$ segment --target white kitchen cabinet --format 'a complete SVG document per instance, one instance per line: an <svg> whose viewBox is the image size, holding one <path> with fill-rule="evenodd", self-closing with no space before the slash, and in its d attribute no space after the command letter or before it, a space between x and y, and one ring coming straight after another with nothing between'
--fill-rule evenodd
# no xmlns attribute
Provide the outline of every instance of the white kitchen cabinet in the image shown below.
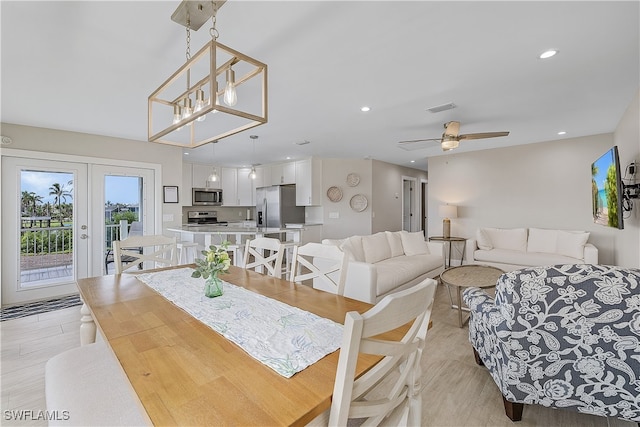
<svg viewBox="0 0 640 427"><path fill-rule="evenodd" d="M237 168L226 168L222 167L221 170L222 189L223 193L223 206L238 206L237 183Z"/></svg>
<svg viewBox="0 0 640 427"><path fill-rule="evenodd" d="M237 171L237 196L238 206L254 206L255 204L254 198L255 190L255 180L249 178L249 174L252 168L238 168Z"/></svg>
<svg viewBox="0 0 640 427"><path fill-rule="evenodd" d="M271 180L271 168L268 164L264 166L260 166L256 167L256 178L254 181L254 188L264 187L272 185Z"/></svg>
<svg viewBox="0 0 640 427"><path fill-rule="evenodd" d="M222 185L223 195L223 206L231 207L232 206L254 206L254 195L255 189L253 180L249 178L250 168L221 168Z"/></svg>
<svg viewBox="0 0 640 427"><path fill-rule="evenodd" d="M295 162L296 203L297 206L318 206L322 204L322 163L320 159L309 158L311 159L300 160Z"/></svg>
<svg viewBox="0 0 640 427"><path fill-rule="evenodd" d="M286 162L288 163L283 163L271 165L271 185L295 184L295 162Z"/></svg>
<svg viewBox="0 0 640 427"><path fill-rule="evenodd" d="M207 165L194 163L192 176L193 176L193 187L200 188L204 188L208 187L215 188L221 188L219 182L207 182L207 179L211 174L213 170L213 165Z"/></svg>

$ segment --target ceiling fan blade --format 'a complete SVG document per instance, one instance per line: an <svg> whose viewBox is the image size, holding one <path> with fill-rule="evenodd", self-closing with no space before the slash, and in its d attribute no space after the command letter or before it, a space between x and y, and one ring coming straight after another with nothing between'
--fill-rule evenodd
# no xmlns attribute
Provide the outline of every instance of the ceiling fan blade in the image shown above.
<svg viewBox="0 0 640 427"><path fill-rule="evenodd" d="M459 135L457 140L464 140L481 139L488 138L501 137L508 136L509 132L507 131L505 132L496 132L476 133Z"/></svg>
<svg viewBox="0 0 640 427"><path fill-rule="evenodd" d="M441 141L441 138L429 138L427 139L420 139L414 140L400 141L396 143L399 145L415 143L433 141Z"/></svg>
<svg viewBox="0 0 640 427"><path fill-rule="evenodd" d="M459 133L460 123L461 122L455 121L451 121L445 124L445 130L444 134L452 136L457 137Z"/></svg>

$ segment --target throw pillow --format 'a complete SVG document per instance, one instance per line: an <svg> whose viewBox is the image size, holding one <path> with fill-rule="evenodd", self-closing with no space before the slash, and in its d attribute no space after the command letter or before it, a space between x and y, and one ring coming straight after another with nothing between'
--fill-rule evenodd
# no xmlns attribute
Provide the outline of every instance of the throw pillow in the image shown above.
<svg viewBox="0 0 640 427"><path fill-rule="evenodd" d="M579 259L584 259L584 247L590 235L590 232L573 232L560 230L558 231L557 248L557 253L567 256Z"/></svg>
<svg viewBox="0 0 640 427"><path fill-rule="evenodd" d="M491 241L493 248L520 251L524 252L527 248L527 230L524 228L507 229L487 228L486 231Z"/></svg>
<svg viewBox="0 0 640 427"><path fill-rule="evenodd" d="M404 255L404 249L402 243L401 237L399 232L395 232L385 231L388 240L391 251L391 257L395 257Z"/></svg>
<svg viewBox="0 0 640 427"><path fill-rule="evenodd" d="M552 254L556 253L557 247L557 240L558 230L548 230L544 229L530 228L527 243L527 251L530 252L551 253Z"/></svg>
<svg viewBox="0 0 640 427"><path fill-rule="evenodd" d="M493 247L491 243L491 241L485 230L486 229L481 228L477 230L476 235L476 239L478 248L482 250L489 250L493 249Z"/></svg>
<svg viewBox="0 0 640 427"><path fill-rule="evenodd" d="M348 253L349 259L354 261L365 262L365 255L363 249L361 236L353 236L344 240L339 247L342 250L346 253Z"/></svg>
<svg viewBox="0 0 640 427"><path fill-rule="evenodd" d="M411 232L403 231L400 233L402 244L404 251L405 255L409 256L426 254L430 253L428 245L425 239L422 231L416 232Z"/></svg>
<svg viewBox="0 0 640 427"><path fill-rule="evenodd" d="M391 258L391 249L386 235L383 231L372 235L362 237L362 245L364 252L366 263L376 263L385 259Z"/></svg>

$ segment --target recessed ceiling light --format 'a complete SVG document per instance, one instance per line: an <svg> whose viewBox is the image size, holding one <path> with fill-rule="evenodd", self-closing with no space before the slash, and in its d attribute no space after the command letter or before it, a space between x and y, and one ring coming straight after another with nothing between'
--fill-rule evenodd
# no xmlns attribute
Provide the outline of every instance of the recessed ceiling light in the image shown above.
<svg viewBox="0 0 640 427"><path fill-rule="evenodd" d="M559 130L558 135L564 135L568 132L564 131L560 131Z"/></svg>
<svg viewBox="0 0 640 427"><path fill-rule="evenodd" d="M362 106L360 110L363 112L367 112L370 111L370 107L366 106Z"/></svg>
<svg viewBox="0 0 640 427"><path fill-rule="evenodd" d="M415 160L411 160L410 163L415 163Z"/></svg>
<svg viewBox="0 0 640 427"><path fill-rule="evenodd" d="M557 50L551 49L549 50L548 50L539 55L540 60L541 59L546 59L555 56L558 52Z"/></svg>
<svg viewBox="0 0 640 427"><path fill-rule="evenodd" d="M189 155L189 153L188 152L184 152L184 155Z"/></svg>
<svg viewBox="0 0 640 427"><path fill-rule="evenodd" d="M287 155L286 160L290 160L291 158L292 157L288 156Z"/></svg>

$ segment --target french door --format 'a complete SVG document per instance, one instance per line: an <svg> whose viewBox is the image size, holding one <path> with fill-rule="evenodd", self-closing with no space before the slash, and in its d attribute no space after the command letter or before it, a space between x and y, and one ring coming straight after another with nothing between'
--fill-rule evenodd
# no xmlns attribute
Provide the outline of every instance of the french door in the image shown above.
<svg viewBox="0 0 640 427"><path fill-rule="evenodd" d="M76 280L88 276L88 237L92 231L88 228L87 164L82 163L13 157L2 157L2 304L6 305L60 296L77 292Z"/></svg>
<svg viewBox="0 0 640 427"><path fill-rule="evenodd" d="M156 214L158 210L156 190L160 170L158 165L72 156L30 152L25 154L17 150L1 157L1 203L2 207L1 236L1 302L3 306L67 295L77 292L76 281L81 278L106 274L105 264L106 252L114 236L108 233L114 229L114 205L125 220L131 222L131 214L142 224L144 234L160 233L157 229L161 223Z"/></svg>

